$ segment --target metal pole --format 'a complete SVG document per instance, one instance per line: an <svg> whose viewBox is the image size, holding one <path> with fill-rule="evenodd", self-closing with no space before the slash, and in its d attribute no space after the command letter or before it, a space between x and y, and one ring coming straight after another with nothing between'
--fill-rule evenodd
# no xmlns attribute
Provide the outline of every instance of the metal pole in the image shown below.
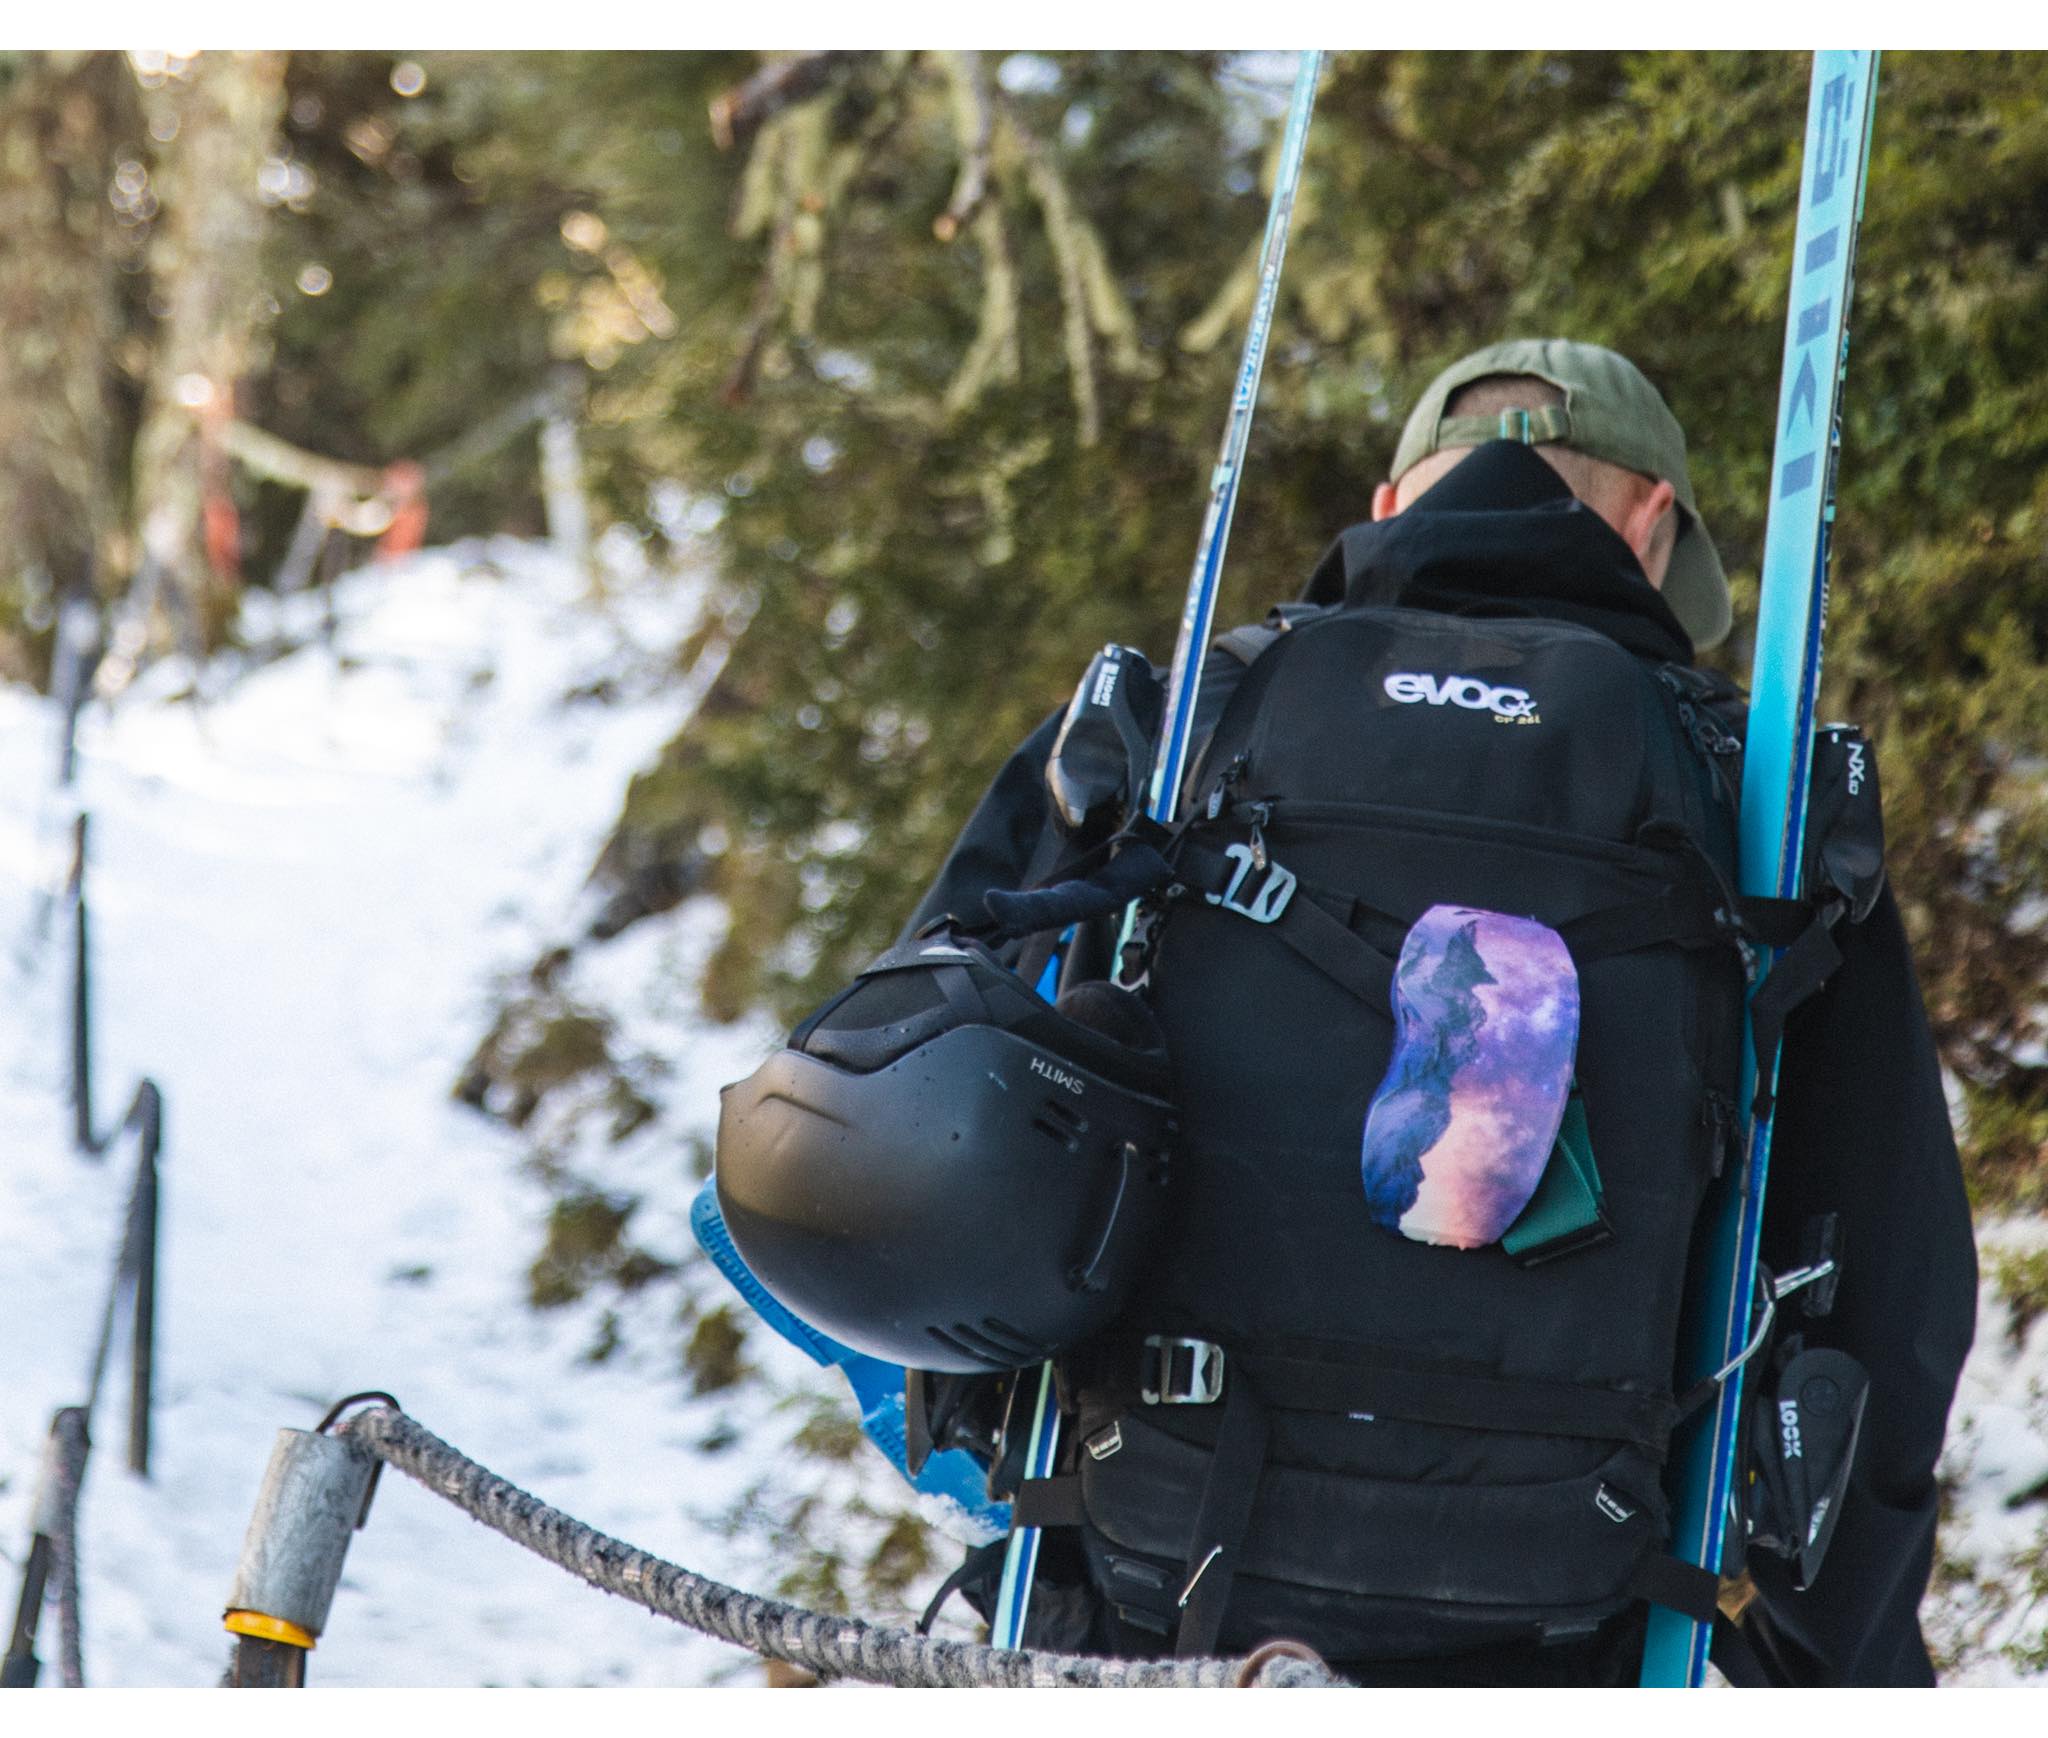
<svg viewBox="0 0 2048 1738"><path fill-rule="evenodd" d="M97 1151L93 1130L90 982L89 977L89 924L86 890L88 816L82 811L73 820L73 844L68 889L73 910L74 936L71 1013L71 1094L74 1111L74 1144L77 1151L91 1155Z"/></svg>
<svg viewBox="0 0 2048 1738"><path fill-rule="evenodd" d="M1189 584L1168 685L1167 727L1153 772L1147 812L1155 819L1170 822L1178 803L1178 788L1192 736L1195 706L1243 463L1259 390L1322 59L1321 51L1305 51L1300 56L1261 253L1258 289Z"/></svg>
<svg viewBox="0 0 2048 1738"><path fill-rule="evenodd" d="M8 1649L0 1664L0 1688L34 1688L40 1676L40 1663L34 1652L38 1625L47 1587L52 1550L50 1538L40 1532L34 1533L26 1564Z"/></svg>
<svg viewBox="0 0 2048 1738"><path fill-rule="evenodd" d="M346 1438L293 1429L280 1430L252 1516L225 1613L224 1626L239 1639L228 1677L230 1688L304 1683L304 1655L312 1650L326 1622L352 1534L365 1517L377 1461ZM296 1664L275 1649L281 1646L300 1656Z"/></svg>
<svg viewBox="0 0 2048 1738"><path fill-rule="evenodd" d="M132 1253L135 1285L131 1331L131 1374L127 1461L132 1472L146 1478L149 1474L153 1396L153 1375L159 1230L159 1181L158 1162L162 1137L162 1096L154 1082L144 1078L138 1088L131 1116L139 1141L133 1213L135 1245Z"/></svg>
<svg viewBox="0 0 2048 1738"><path fill-rule="evenodd" d="M99 612L94 600L91 572L89 568L66 588L58 616L52 694L59 712L59 746L57 783L60 788L72 785L75 773L75 738L78 719L91 690L92 677L102 650Z"/></svg>
<svg viewBox="0 0 2048 1738"><path fill-rule="evenodd" d="M82 1686L83 1676L77 1648L76 1574L76 1514L78 1493L91 1443L84 1408L63 1407L53 1415L40 1468L32 1517L32 1536L7 1652L0 1662L0 1688L32 1688L38 1683L41 1667L35 1651L41 1614L54 1577L65 1633L61 1639L63 1682L72 1687Z"/></svg>

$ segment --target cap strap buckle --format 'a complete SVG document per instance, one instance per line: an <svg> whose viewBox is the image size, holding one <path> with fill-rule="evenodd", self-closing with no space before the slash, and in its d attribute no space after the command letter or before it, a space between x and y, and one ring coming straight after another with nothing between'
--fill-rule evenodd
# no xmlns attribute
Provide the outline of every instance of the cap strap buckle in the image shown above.
<svg viewBox="0 0 2048 1738"><path fill-rule="evenodd" d="M1555 442L1568 442L1573 431L1569 407L1552 404L1532 410L1512 406L1492 415L1478 415L1441 418L1437 426L1434 450L1471 445L1502 439L1532 446Z"/></svg>

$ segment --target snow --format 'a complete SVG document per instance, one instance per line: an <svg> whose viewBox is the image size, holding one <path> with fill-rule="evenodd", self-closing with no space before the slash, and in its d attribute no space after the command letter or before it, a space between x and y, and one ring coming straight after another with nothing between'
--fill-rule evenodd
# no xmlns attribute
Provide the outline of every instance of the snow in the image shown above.
<svg viewBox="0 0 2048 1738"><path fill-rule="evenodd" d="M777 1509L781 1482L886 1512L915 1502L875 1455L844 1466L792 1461L781 1448L834 1382L792 1350L749 1340L764 1381L696 1398L681 1365L676 1284L615 1300L625 1345L603 1364L586 1362L598 1305L536 1314L524 1294L550 1197L522 1165L527 1145L449 1096L506 983L548 946L580 934L581 886L626 784L684 720L672 653L703 607L702 577L614 571L602 595L542 548L500 539L355 572L337 587L332 645L321 643L319 601L251 599L243 637L274 649L197 672L166 664L82 722L79 800L90 810L97 1095L103 1123L147 1072L167 1102L154 1477L124 1471L125 1364L117 1363L101 1401L82 1517L86 1676L95 1685L212 1684L229 1655L220 1620L251 1505L277 1429L310 1427L332 1399L385 1388L442 1437L574 1515L687 1566L768 1591L781 1567L761 1537L728 1524L745 1499ZM0 692L0 1291L14 1301L0 1346L0 1570L10 1614L49 1414L81 1399L130 1167L125 1144L103 1165L68 1149L64 924L35 933L54 865L49 704L16 689ZM668 1685L760 1679L750 1657L595 1593L393 1474L355 1544L311 1676L331 1685ZM688 994L720 920L701 900L577 958L570 987L613 1008L667 1115L606 1160L605 1186L651 1190L633 1239L674 1260L689 1251L686 1133L713 1126L718 1085L748 1071L775 1034L707 1025ZM679 1289L708 1306L722 1282L696 1261ZM39 1641L46 1683L56 1681L54 1609ZM609 700L573 697L604 680Z"/></svg>
<svg viewBox="0 0 2048 1738"><path fill-rule="evenodd" d="M1943 1462L1943 1475L1954 1487L1953 1513L1942 1531L1937 1554L1951 1574L1939 1573L1924 1614L1932 1646L1959 1661L1943 1681L1977 1686L2042 1685L2042 1667L2015 1655L2048 1655L2048 1443L2048 1315L2037 1318L2017 1341L2009 1330L2010 1312L1991 1276L1998 1256L2048 1250L2048 1226L2036 1221L2002 1221L1979 1227L1979 1244L1985 1279L1980 1291L1977 1338L1959 1386ZM2033 1490L2042 1493L2020 1508L2009 1508L2007 1500Z"/></svg>
<svg viewBox="0 0 2048 1738"><path fill-rule="evenodd" d="M155 1476L140 1482L123 1469L124 1364L103 1395L82 1518L86 1671L96 1685L181 1686L215 1682L229 1651L218 1621L274 1432L309 1425L341 1394L384 1387L443 1438L574 1515L691 1568L770 1592L798 1547L868 1536L916 1502L874 1454L838 1464L790 1453L789 1438L836 1395L836 1380L758 1331L745 1348L760 1380L698 1397L681 1365L679 1305L707 1308L727 1295L703 1262L639 1293L536 1314L524 1286L550 1201L523 1139L451 1100L450 1087L502 999L544 949L580 935L584 878L628 780L680 726L701 687L676 673L671 655L704 608L704 583L613 558L602 594L542 548L498 539L352 573L335 588L331 643L316 599L250 599L242 630L253 651L198 672L167 663L82 723L79 799L91 812L98 1105L103 1123L147 1072L167 1101ZM37 923L59 868L48 703L0 689L0 1298L0 1601L10 1613L49 1413L81 1398L128 1178L126 1149L95 1165L68 1148L63 925ZM594 1593L393 1474L356 1543L311 1675L326 1686L671 1685L761 1681L752 1658ZM561 991L614 1014L635 1083L664 1114L621 1146L559 1109L541 1135L571 1172L646 1197L632 1239L672 1259L688 1252L689 1136L709 1133L719 1084L743 1074L776 1038L765 1025L709 1026L690 994L721 917L703 900L576 954ZM2015 1344L1989 1282L1945 1464L1957 1496L1943 1551L1973 1574L1930 1597L1930 1630L1962 1663L1950 1681L1995 1686L2026 1678L2008 1650L2040 1641L2048 1616L2018 1585L2048 1512L2003 1503L2048 1475L2048 1317ZM587 1359L604 1310L616 1311L622 1349L602 1363ZM2048 1230L1988 1227L1987 1247L2042 1247ZM55 1682L55 1612L43 1619L44 1682ZM913 1601L950 1566L943 1557L906 1592Z"/></svg>

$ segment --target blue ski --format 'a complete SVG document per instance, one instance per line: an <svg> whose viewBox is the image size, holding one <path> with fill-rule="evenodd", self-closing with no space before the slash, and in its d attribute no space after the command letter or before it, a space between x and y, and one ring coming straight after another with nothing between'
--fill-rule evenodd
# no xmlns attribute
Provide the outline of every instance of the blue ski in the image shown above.
<svg viewBox="0 0 2048 1738"><path fill-rule="evenodd" d="M1168 684L1164 732L1152 772L1146 808L1153 820L1172 821L1190 743L1201 668L1206 653L1224 557L1262 372L1322 59L1321 51L1304 51L1299 58L1261 250L1257 292L1189 584ZM1021 1647L1040 1539L1037 1528L1021 1527L1011 1533L990 1639L998 1647ZM1059 1427L1051 1365L1041 1367L1032 1395L1025 1477L1049 1477L1058 1455Z"/></svg>
<svg viewBox="0 0 2048 1738"><path fill-rule="evenodd" d="M1862 212L1878 57L1875 51L1822 51L1814 55L1764 553L1740 823L1740 884L1744 894L1797 898L1820 673L1854 252ZM1743 1365L1760 1340L1758 1256L1773 1125L1764 1116L1750 1120L1743 1164L1708 1196L1708 1256L1692 1275L1681 1354L1680 1387L1725 1372L1716 1407L1677 1442L1671 1466L1674 1553L1717 1572L1728 1562L1741 1452ZM1645 1686L1699 1686L1703 1681L1712 1629L1665 1607L1652 1607L1641 1680ZM1745 1042L1742 1104L1755 1101L1753 1051Z"/></svg>

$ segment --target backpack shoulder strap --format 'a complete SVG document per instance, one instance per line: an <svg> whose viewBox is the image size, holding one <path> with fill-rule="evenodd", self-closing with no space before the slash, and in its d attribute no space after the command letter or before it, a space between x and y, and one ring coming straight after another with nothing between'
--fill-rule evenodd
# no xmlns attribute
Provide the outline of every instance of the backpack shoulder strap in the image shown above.
<svg viewBox="0 0 2048 1738"><path fill-rule="evenodd" d="M1261 624L1249 624L1234 629L1221 636L1214 643L1216 648L1223 651L1248 667L1279 635L1282 630Z"/></svg>
<svg viewBox="0 0 2048 1738"><path fill-rule="evenodd" d="M1318 604L1296 602L1275 605L1262 623L1239 626L1215 640L1215 646L1248 666L1276 640L1301 622L1326 613L1326 607Z"/></svg>

